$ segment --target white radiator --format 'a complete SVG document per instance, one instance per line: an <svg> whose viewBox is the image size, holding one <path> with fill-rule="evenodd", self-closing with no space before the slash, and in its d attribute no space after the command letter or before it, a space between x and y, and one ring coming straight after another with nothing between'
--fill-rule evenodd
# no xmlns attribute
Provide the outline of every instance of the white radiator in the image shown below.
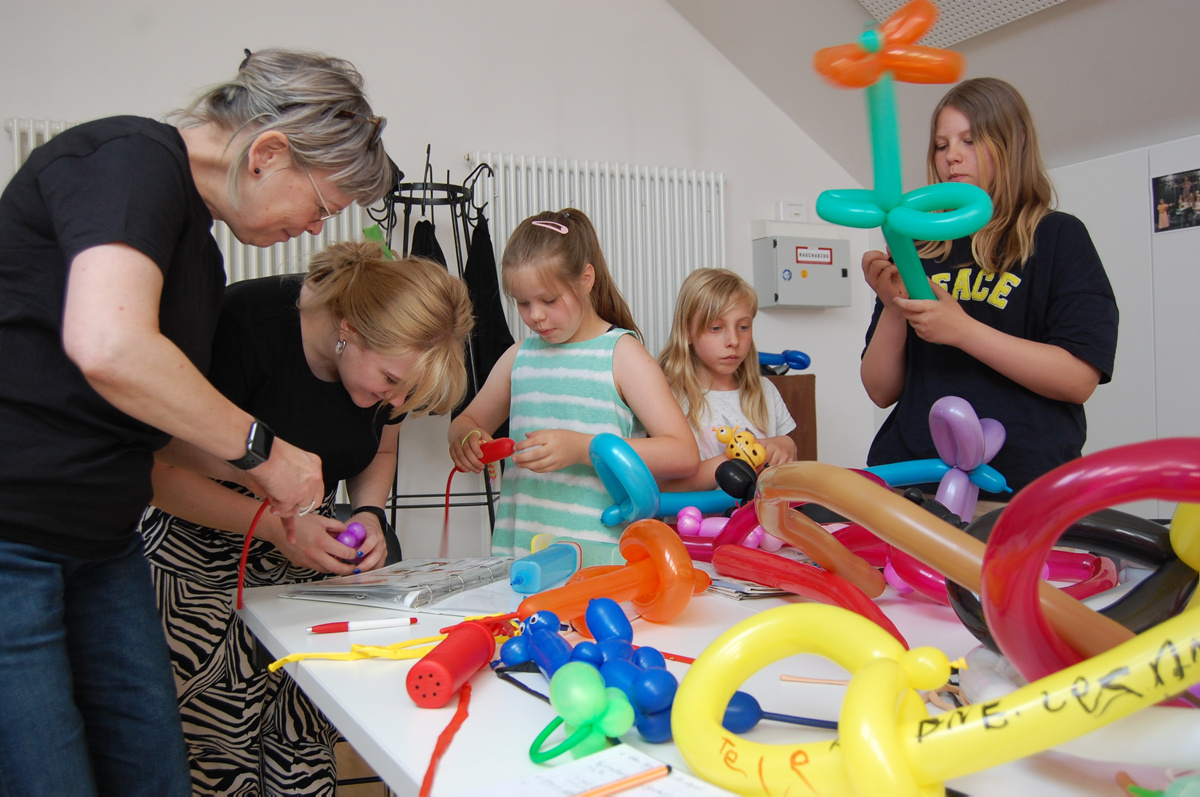
<svg viewBox="0 0 1200 797"><path fill-rule="evenodd" d="M372 224L364 209L353 204L337 217L326 222L321 235L315 236L306 233L293 240L266 248L244 245L235 238L224 223L219 221L214 224L213 233L225 258L225 265L228 282L285 273L306 272L311 255L328 245L340 241L361 239L363 228ZM77 123L59 121L13 118L6 121L5 128L10 134L12 142L13 172L20 168L34 147L38 146Z"/></svg>
<svg viewBox="0 0 1200 797"><path fill-rule="evenodd" d="M498 264L508 237L521 221L536 212L574 207L586 212L594 223L605 258L645 337L646 348L655 357L667 341L679 286L689 273L701 267L724 267L724 182L723 173L680 169L476 152L467 158L476 164L487 163L493 172L482 171L475 185L474 205L486 203ZM509 325L518 341L528 333L511 302L505 303Z"/></svg>

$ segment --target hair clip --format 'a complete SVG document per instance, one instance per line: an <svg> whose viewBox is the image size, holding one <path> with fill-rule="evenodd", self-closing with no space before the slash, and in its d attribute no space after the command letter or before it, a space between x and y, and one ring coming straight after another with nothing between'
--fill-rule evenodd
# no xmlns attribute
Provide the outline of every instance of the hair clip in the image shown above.
<svg viewBox="0 0 1200 797"><path fill-rule="evenodd" d="M533 226L537 226L552 230L560 234L565 235L569 234L569 228L565 225L557 222L540 220L530 222Z"/></svg>
<svg viewBox="0 0 1200 797"><path fill-rule="evenodd" d="M244 48L245 57L238 67L239 72L243 70L247 65L252 55L252 51L248 48Z"/></svg>

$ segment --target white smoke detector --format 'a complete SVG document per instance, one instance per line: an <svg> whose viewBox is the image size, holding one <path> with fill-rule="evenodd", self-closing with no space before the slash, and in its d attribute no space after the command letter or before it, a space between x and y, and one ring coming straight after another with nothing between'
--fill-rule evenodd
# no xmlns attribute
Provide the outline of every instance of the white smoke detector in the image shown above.
<svg viewBox="0 0 1200 797"><path fill-rule="evenodd" d="M1060 3L1065 0L937 0L939 15L935 27L918 43L926 46L944 48L1002 26L1028 15ZM873 17L881 23L908 0L859 0Z"/></svg>

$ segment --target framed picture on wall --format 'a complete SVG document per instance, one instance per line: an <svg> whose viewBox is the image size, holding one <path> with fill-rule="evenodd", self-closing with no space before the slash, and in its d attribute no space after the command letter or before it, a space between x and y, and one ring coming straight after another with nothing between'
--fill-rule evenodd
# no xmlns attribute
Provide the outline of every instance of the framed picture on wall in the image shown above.
<svg viewBox="0 0 1200 797"><path fill-rule="evenodd" d="M1152 193L1152 229L1156 233L1196 226L1200 226L1200 168L1189 171L1155 177L1151 181Z"/></svg>

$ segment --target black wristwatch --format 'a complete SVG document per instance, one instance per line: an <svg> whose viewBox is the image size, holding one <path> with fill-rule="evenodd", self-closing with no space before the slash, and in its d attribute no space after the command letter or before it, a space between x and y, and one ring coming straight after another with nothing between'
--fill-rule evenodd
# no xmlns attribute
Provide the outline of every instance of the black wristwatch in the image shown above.
<svg viewBox="0 0 1200 797"><path fill-rule="evenodd" d="M230 460L231 464L242 470L249 470L265 462L269 459L275 436L272 430L262 421L254 418L247 441L245 456L235 460Z"/></svg>
<svg viewBox="0 0 1200 797"><path fill-rule="evenodd" d="M355 509L350 513L350 517L362 513L368 513L376 516L380 523L381 530L386 533L391 529L387 514L385 510L378 506L361 506Z"/></svg>

